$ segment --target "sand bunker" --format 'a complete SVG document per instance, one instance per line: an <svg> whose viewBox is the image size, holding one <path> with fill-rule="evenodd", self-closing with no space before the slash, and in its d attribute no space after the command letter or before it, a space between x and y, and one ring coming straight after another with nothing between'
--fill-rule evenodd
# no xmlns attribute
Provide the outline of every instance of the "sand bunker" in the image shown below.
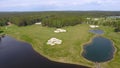
<svg viewBox="0 0 120 68"><path fill-rule="evenodd" d="M57 44L61 44L62 42L62 40L56 38L52 38L48 40L47 44L52 46Z"/></svg>
<svg viewBox="0 0 120 68"><path fill-rule="evenodd" d="M57 33L66 32L66 30L64 29L57 29L53 32Z"/></svg>

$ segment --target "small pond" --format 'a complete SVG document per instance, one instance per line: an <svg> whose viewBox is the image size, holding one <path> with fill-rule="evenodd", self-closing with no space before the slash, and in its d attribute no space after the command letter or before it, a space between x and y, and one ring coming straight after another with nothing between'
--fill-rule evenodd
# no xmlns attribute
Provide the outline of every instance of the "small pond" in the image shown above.
<svg viewBox="0 0 120 68"><path fill-rule="evenodd" d="M93 38L91 43L85 44L84 46L84 50L82 54L84 58L85 58L93 62L105 62L111 60L113 57L115 49L111 40L104 38L100 36L96 36L98 37Z"/></svg>
<svg viewBox="0 0 120 68"><path fill-rule="evenodd" d="M88 31L95 34L103 34L105 32L103 30L95 29L91 30Z"/></svg>
<svg viewBox="0 0 120 68"><path fill-rule="evenodd" d="M18 41L15 39L8 36L3 37L5 38L1 38L0 43L0 68L88 68L88 67L77 65L72 64L60 63L51 61L41 55L34 51L31 45L27 43Z"/></svg>

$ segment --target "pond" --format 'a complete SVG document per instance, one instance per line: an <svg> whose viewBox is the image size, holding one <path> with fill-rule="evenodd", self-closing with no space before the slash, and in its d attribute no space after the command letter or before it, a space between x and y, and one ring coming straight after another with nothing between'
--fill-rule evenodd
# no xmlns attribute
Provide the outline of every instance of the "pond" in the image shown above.
<svg viewBox="0 0 120 68"><path fill-rule="evenodd" d="M103 30L95 29L91 30L88 31L95 34L103 34L105 32Z"/></svg>
<svg viewBox="0 0 120 68"><path fill-rule="evenodd" d="M120 18L120 16L108 16L108 18Z"/></svg>
<svg viewBox="0 0 120 68"><path fill-rule="evenodd" d="M54 62L49 60L36 52L35 52L30 44L24 42L18 41L15 39L8 36L3 37L5 38L1 38L0 43L0 68L89 68L87 67L78 65L63 63Z"/></svg>
<svg viewBox="0 0 120 68"><path fill-rule="evenodd" d="M111 41L108 39L104 38L100 36L96 36L98 37L93 38L92 42L88 44L85 44L84 46L84 50L82 54L84 58L85 58L93 62L105 62L111 60L113 57L115 49L114 48L112 41Z"/></svg>

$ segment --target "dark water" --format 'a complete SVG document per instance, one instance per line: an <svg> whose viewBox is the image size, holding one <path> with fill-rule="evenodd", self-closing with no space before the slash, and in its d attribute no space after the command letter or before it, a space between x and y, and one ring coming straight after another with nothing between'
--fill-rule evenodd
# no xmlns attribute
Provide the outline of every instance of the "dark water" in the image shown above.
<svg viewBox="0 0 120 68"><path fill-rule="evenodd" d="M97 37L96 37L93 39L91 43L84 45L84 50L82 54L85 58L91 61L96 62L104 62L112 59L113 57L114 52L115 50L112 42L108 39L104 38L100 36L99 36Z"/></svg>
<svg viewBox="0 0 120 68"><path fill-rule="evenodd" d="M0 44L0 68L89 68L87 67L78 65L68 64L61 63L55 62L53 62L42 56L33 50L30 44L18 41L13 38L9 37L10 36L5 36L5 37L1 39Z"/></svg>
<svg viewBox="0 0 120 68"><path fill-rule="evenodd" d="M94 30L89 30L89 32L96 34L103 34L104 32L104 31L96 29L92 29Z"/></svg>

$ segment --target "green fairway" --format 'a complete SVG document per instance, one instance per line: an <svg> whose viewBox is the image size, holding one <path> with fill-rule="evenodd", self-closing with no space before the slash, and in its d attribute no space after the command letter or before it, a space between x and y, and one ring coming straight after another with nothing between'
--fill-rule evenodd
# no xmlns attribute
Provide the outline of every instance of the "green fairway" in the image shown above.
<svg viewBox="0 0 120 68"><path fill-rule="evenodd" d="M8 27L8 29L4 30L6 34L7 34L19 40L27 42L31 44L35 50L44 56L53 61L56 61L66 63L70 63L83 65L87 66L94 67L94 63L91 62L82 57L81 53L83 49L83 44L88 42L94 35L88 32L90 28L89 29L89 25L84 24L80 24L80 25L65 27L61 28L64 29L68 30L67 31L66 33L54 33L54 31L56 28L43 27L40 25L35 25L23 27L18 27L14 25ZM119 68L120 64L120 46L120 33L117 33L113 32L113 28L111 27L104 27L102 26L99 28L105 31L105 33L106 34L102 35L110 39L114 42L115 46L117 49L114 59L109 62L103 63L101 65L102 68ZM62 40L63 41L62 44L58 45L51 46L46 44L49 39L51 38L54 37ZM4 29L5 29L5 27L1 28Z"/></svg>

